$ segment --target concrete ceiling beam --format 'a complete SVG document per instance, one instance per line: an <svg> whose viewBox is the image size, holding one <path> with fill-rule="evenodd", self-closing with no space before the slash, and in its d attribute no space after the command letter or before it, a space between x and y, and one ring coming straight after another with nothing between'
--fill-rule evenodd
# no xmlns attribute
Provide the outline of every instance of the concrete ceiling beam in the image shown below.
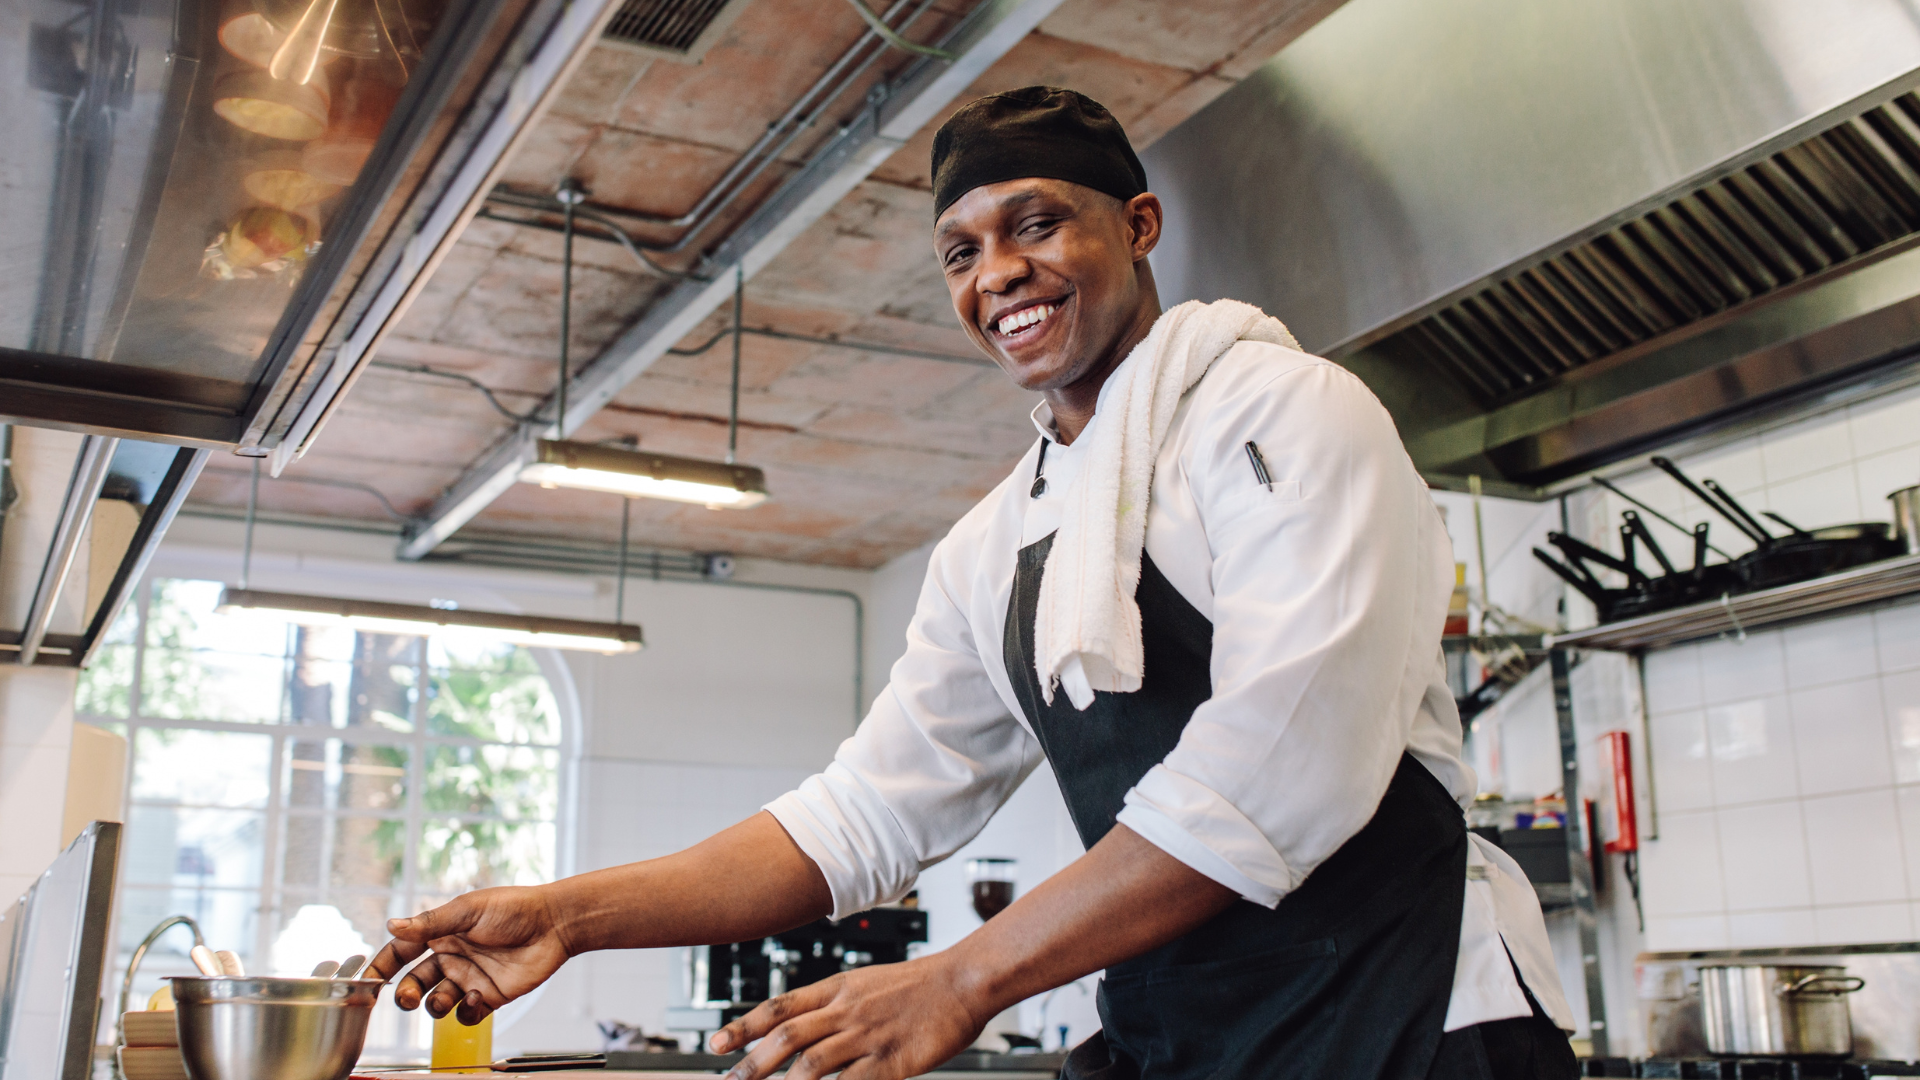
<svg viewBox="0 0 1920 1080"><path fill-rule="evenodd" d="M951 62L926 60L915 64L896 82L873 94L862 113L718 247L705 265L714 270L711 282L685 281L675 287L568 384L568 411L563 423L524 424L506 435L456 480L403 537L397 554L404 559L421 559L513 486L541 438L567 438L732 296L736 271L751 277L833 207L1061 5L1063 0L985 0L939 43L957 57ZM548 401L537 412L552 411Z"/></svg>

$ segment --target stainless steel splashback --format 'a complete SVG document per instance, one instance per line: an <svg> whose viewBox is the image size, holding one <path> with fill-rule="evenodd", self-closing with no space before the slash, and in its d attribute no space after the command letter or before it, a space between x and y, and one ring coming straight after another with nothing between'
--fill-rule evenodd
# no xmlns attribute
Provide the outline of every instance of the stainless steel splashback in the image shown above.
<svg viewBox="0 0 1920 1080"><path fill-rule="evenodd" d="M1762 363L1750 355L1861 315L1859 303L1798 304L1803 317L1783 327L1777 311L1761 333L1734 333L1768 308L1898 254L1920 239L1920 98L1901 96L1920 83L1920 5L1884 0L1812 5L1786 0L1669 5L1637 0L1598 5L1527 4L1521 0L1352 0L1251 77L1144 154L1151 182L1170 207L1166 239L1153 258L1166 300L1237 296L1278 314L1307 345L1356 369L1388 403L1422 468L1546 483L1881 361L1903 344L1880 330L1817 359ZM1715 368L1746 360L1747 373L1713 381Z"/></svg>

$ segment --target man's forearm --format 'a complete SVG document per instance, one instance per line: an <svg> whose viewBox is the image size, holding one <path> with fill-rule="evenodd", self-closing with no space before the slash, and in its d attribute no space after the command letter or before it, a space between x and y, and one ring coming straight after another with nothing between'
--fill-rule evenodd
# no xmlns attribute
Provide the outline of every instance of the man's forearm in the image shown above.
<svg viewBox="0 0 1920 1080"><path fill-rule="evenodd" d="M1219 913L1239 898L1233 891L1185 865L1124 826L1117 825L1085 855L1049 879L947 952L963 994L989 1016L1015 1003L1175 940Z"/></svg>
<svg viewBox="0 0 1920 1080"><path fill-rule="evenodd" d="M764 811L684 851L666 857L582 874L543 886L569 954L609 948L648 948L741 941L784 931L830 914L833 902L824 876L772 816Z"/></svg>

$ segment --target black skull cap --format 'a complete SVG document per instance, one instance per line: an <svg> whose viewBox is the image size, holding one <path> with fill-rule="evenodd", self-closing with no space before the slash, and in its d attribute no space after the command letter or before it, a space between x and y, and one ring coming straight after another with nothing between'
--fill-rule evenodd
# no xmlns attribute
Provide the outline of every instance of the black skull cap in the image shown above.
<svg viewBox="0 0 1920 1080"><path fill-rule="evenodd" d="M959 198L976 187L1014 179L1040 177L1067 181L1097 190L1125 201L1148 190L1145 173L1120 124L1104 106L1075 90L1036 85L976 99L958 110L936 133L931 154L936 219Z"/></svg>

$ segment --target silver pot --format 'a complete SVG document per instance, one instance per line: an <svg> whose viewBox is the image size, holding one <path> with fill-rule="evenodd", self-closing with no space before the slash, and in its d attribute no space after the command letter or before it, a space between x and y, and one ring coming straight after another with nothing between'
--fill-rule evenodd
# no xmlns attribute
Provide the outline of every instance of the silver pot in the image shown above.
<svg viewBox="0 0 1920 1080"><path fill-rule="evenodd" d="M1714 1054L1740 1056L1849 1056L1853 1049L1848 995L1864 987L1864 980L1846 974L1844 966L1723 965L1699 968L1704 1027L1709 1050Z"/></svg>
<svg viewBox="0 0 1920 1080"><path fill-rule="evenodd" d="M192 1080L342 1080L350 1074L362 1050L370 1016L383 980L361 979L210 977L172 977L180 1050Z"/></svg>
<svg viewBox="0 0 1920 1080"><path fill-rule="evenodd" d="M1892 504L1894 521L1894 537L1901 543L1906 554L1920 556L1920 486L1913 486L1893 492L1888 497Z"/></svg>

